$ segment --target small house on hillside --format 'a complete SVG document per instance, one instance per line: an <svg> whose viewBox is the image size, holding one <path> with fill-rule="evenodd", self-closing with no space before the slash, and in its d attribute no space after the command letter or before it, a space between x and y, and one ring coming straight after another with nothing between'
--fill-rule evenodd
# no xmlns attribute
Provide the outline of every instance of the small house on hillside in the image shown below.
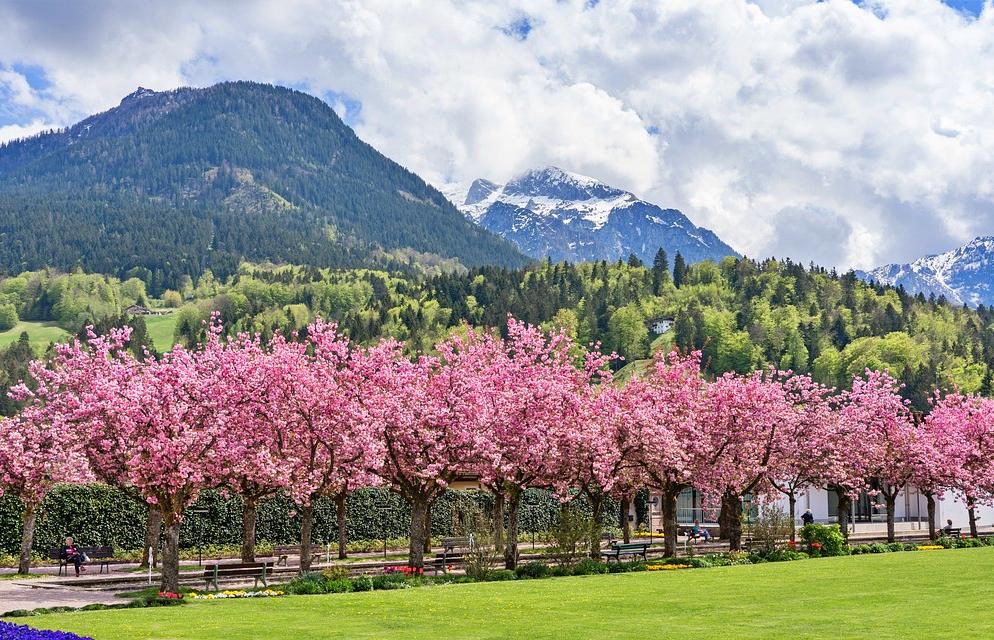
<svg viewBox="0 0 994 640"><path fill-rule="evenodd" d="M657 318L651 319L646 323L649 330L656 335L664 334L672 329L674 322L673 318L666 317L662 318Z"/></svg>
<svg viewBox="0 0 994 640"><path fill-rule="evenodd" d="M134 304L124 309L124 314L132 316L152 316L163 315L168 312L150 309L142 305Z"/></svg>

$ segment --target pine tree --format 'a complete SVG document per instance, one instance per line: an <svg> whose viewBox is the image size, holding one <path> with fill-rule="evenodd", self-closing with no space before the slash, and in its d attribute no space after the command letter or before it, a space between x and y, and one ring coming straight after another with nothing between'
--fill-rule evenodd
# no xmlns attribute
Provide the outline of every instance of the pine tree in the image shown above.
<svg viewBox="0 0 994 640"><path fill-rule="evenodd" d="M661 295L663 286L670 276L668 262L668 257L665 250L660 247L657 251L654 258L652 270L652 286L653 294L657 296Z"/></svg>
<svg viewBox="0 0 994 640"><path fill-rule="evenodd" d="M682 286L686 278L687 270L687 266L679 250L676 254L674 261L673 274L673 279L674 285L678 288Z"/></svg>

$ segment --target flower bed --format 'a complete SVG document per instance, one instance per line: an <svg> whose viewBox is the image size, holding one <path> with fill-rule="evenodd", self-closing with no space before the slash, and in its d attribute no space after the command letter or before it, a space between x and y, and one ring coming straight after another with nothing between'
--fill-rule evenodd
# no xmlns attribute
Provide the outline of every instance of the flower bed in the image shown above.
<svg viewBox="0 0 994 640"><path fill-rule="evenodd" d="M286 595L283 591L268 589L263 590L254 590L250 591L244 590L228 590L216 593L209 593L191 594L189 599L196 600L242 599L247 598L278 597Z"/></svg>
<svg viewBox="0 0 994 640"><path fill-rule="evenodd" d="M646 566L647 571L673 570L687 569L694 568L693 565L687 564L651 564Z"/></svg>
<svg viewBox="0 0 994 640"><path fill-rule="evenodd" d="M0 621L0 640L91 640L69 632L40 630L23 625L18 625Z"/></svg>

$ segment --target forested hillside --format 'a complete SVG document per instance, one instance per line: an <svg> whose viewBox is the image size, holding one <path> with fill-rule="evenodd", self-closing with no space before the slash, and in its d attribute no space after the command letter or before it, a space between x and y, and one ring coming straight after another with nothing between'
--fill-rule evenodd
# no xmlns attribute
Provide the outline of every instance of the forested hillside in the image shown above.
<svg viewBox="0 0 994 640"><path fill-rule="evenodd" d="M933 385L990 393L994 338L994 311L982 306L975 310L891 288L866 284L850 273L845 275L789 262L727 258L719 264L704 262L687 266L679 255L671 264L661 252L652 266L636 260L576 264L544 262L523 270L488 267L421 278L369 269L339 270L243 263L235 275L223 282L210 272L152 300L137 279L125 281L85 274L28 273L0 282L0 305L29 318L60 321L68 331L82 332L85 323L98 321L100 330L122 322L121 311L134 301L172 309L176 340L189 344L203 338L205 321L216 312L229 331L283 332L290 335L318 316L338 321L353 338L366 344L388 335L407 341L410 349L427 349L439 338L466 323L476 326L504 327L507 314L548 327L562 326L582 342L597 341L626 357L622 378L637 370L655 349L703 349L708 373L744 372L769 364L813 374L819 381L838 386L866 368L887 368L907 384L906 393L921 410ZM648 320L671 317L674 328L658 336L651 332ZM151 344L141 318L134 348Z"/></svg>
<svg viewBox="0 0 994 640"><path fill-rule="evenodd" d="M240 81L201 89L184 88L166 92L138 91L124 99L118 107L89 118L68 129L0 145L0 269L8 273L47 267L71 270L78 265L90 272L142 278L152 293L180 286L183 276L198 278L207 268L223 279L233 274L242 260L272 260L331 267L376 266L393 269L411 256L396 254L403 249L455 259L467 266L487 264L522 266L526 259L511 244L469 222L436 190L359 139L324 101L294 90Z"/></svg>

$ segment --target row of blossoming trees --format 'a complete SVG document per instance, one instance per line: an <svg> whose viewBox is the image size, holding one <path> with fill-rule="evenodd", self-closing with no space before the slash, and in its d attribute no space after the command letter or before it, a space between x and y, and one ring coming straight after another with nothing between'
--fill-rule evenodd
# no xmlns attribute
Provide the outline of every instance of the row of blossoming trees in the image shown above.
<svg viewBox="0 0 994 640"><path fill-rule="evenodd" d="M20 496L25 508L20 572L28 571L34 522L40 502L54 483L100 481L120 488L151 506L151 532L164 525L163 590L178 588L178 541L182 514L204 489L222 487L244 497L244 561L254 557L256 504L282 490L298 504L302 519L301 566L309 569L314 501L327 495L339 502L339 535L344 536L344 499L355 488L386 485L411 503L409 564L422 567L431 506L455 479L472 474L494 493L499 516L496 534L509 567L517 561L517 512L526 487L547 487L563 497L586 495L597 517L608 495L628 503L646 485L661 493L666 554L675 553L677 537L676 503L679 492L692 486L723 506L731 548L740 547L742 498L787 496L793 514L796 495L809 485L826 486L837 492L844 526L851 500L865 490L883 495L888 509L888 534L893 538L895 501L901 489L912 483L928 497L933 535L935 497L954 489L971 505L991 501L994 488L994 402L955 393L940 397L926 419L915 419L900 396L898 384L884 372L868 372L845 391L830 390L807 377L773 370L703 380L698 354L661 356L646 375L615 386L608 371L609 357L510 318L506 336L463 330L412 361L397 341L386 340L369 349L353 345L330 324L315 322L299 342L277 337L267 344L247 334L229 339L214 325L202 349L175 348L160 359L135 359L125 348L128 329L59 347L54 361L34 363L31 383L14 391L26 404L21 414L0 423L0 486ZM590 549L596 550L600 532L593 531Z"/></svg>

